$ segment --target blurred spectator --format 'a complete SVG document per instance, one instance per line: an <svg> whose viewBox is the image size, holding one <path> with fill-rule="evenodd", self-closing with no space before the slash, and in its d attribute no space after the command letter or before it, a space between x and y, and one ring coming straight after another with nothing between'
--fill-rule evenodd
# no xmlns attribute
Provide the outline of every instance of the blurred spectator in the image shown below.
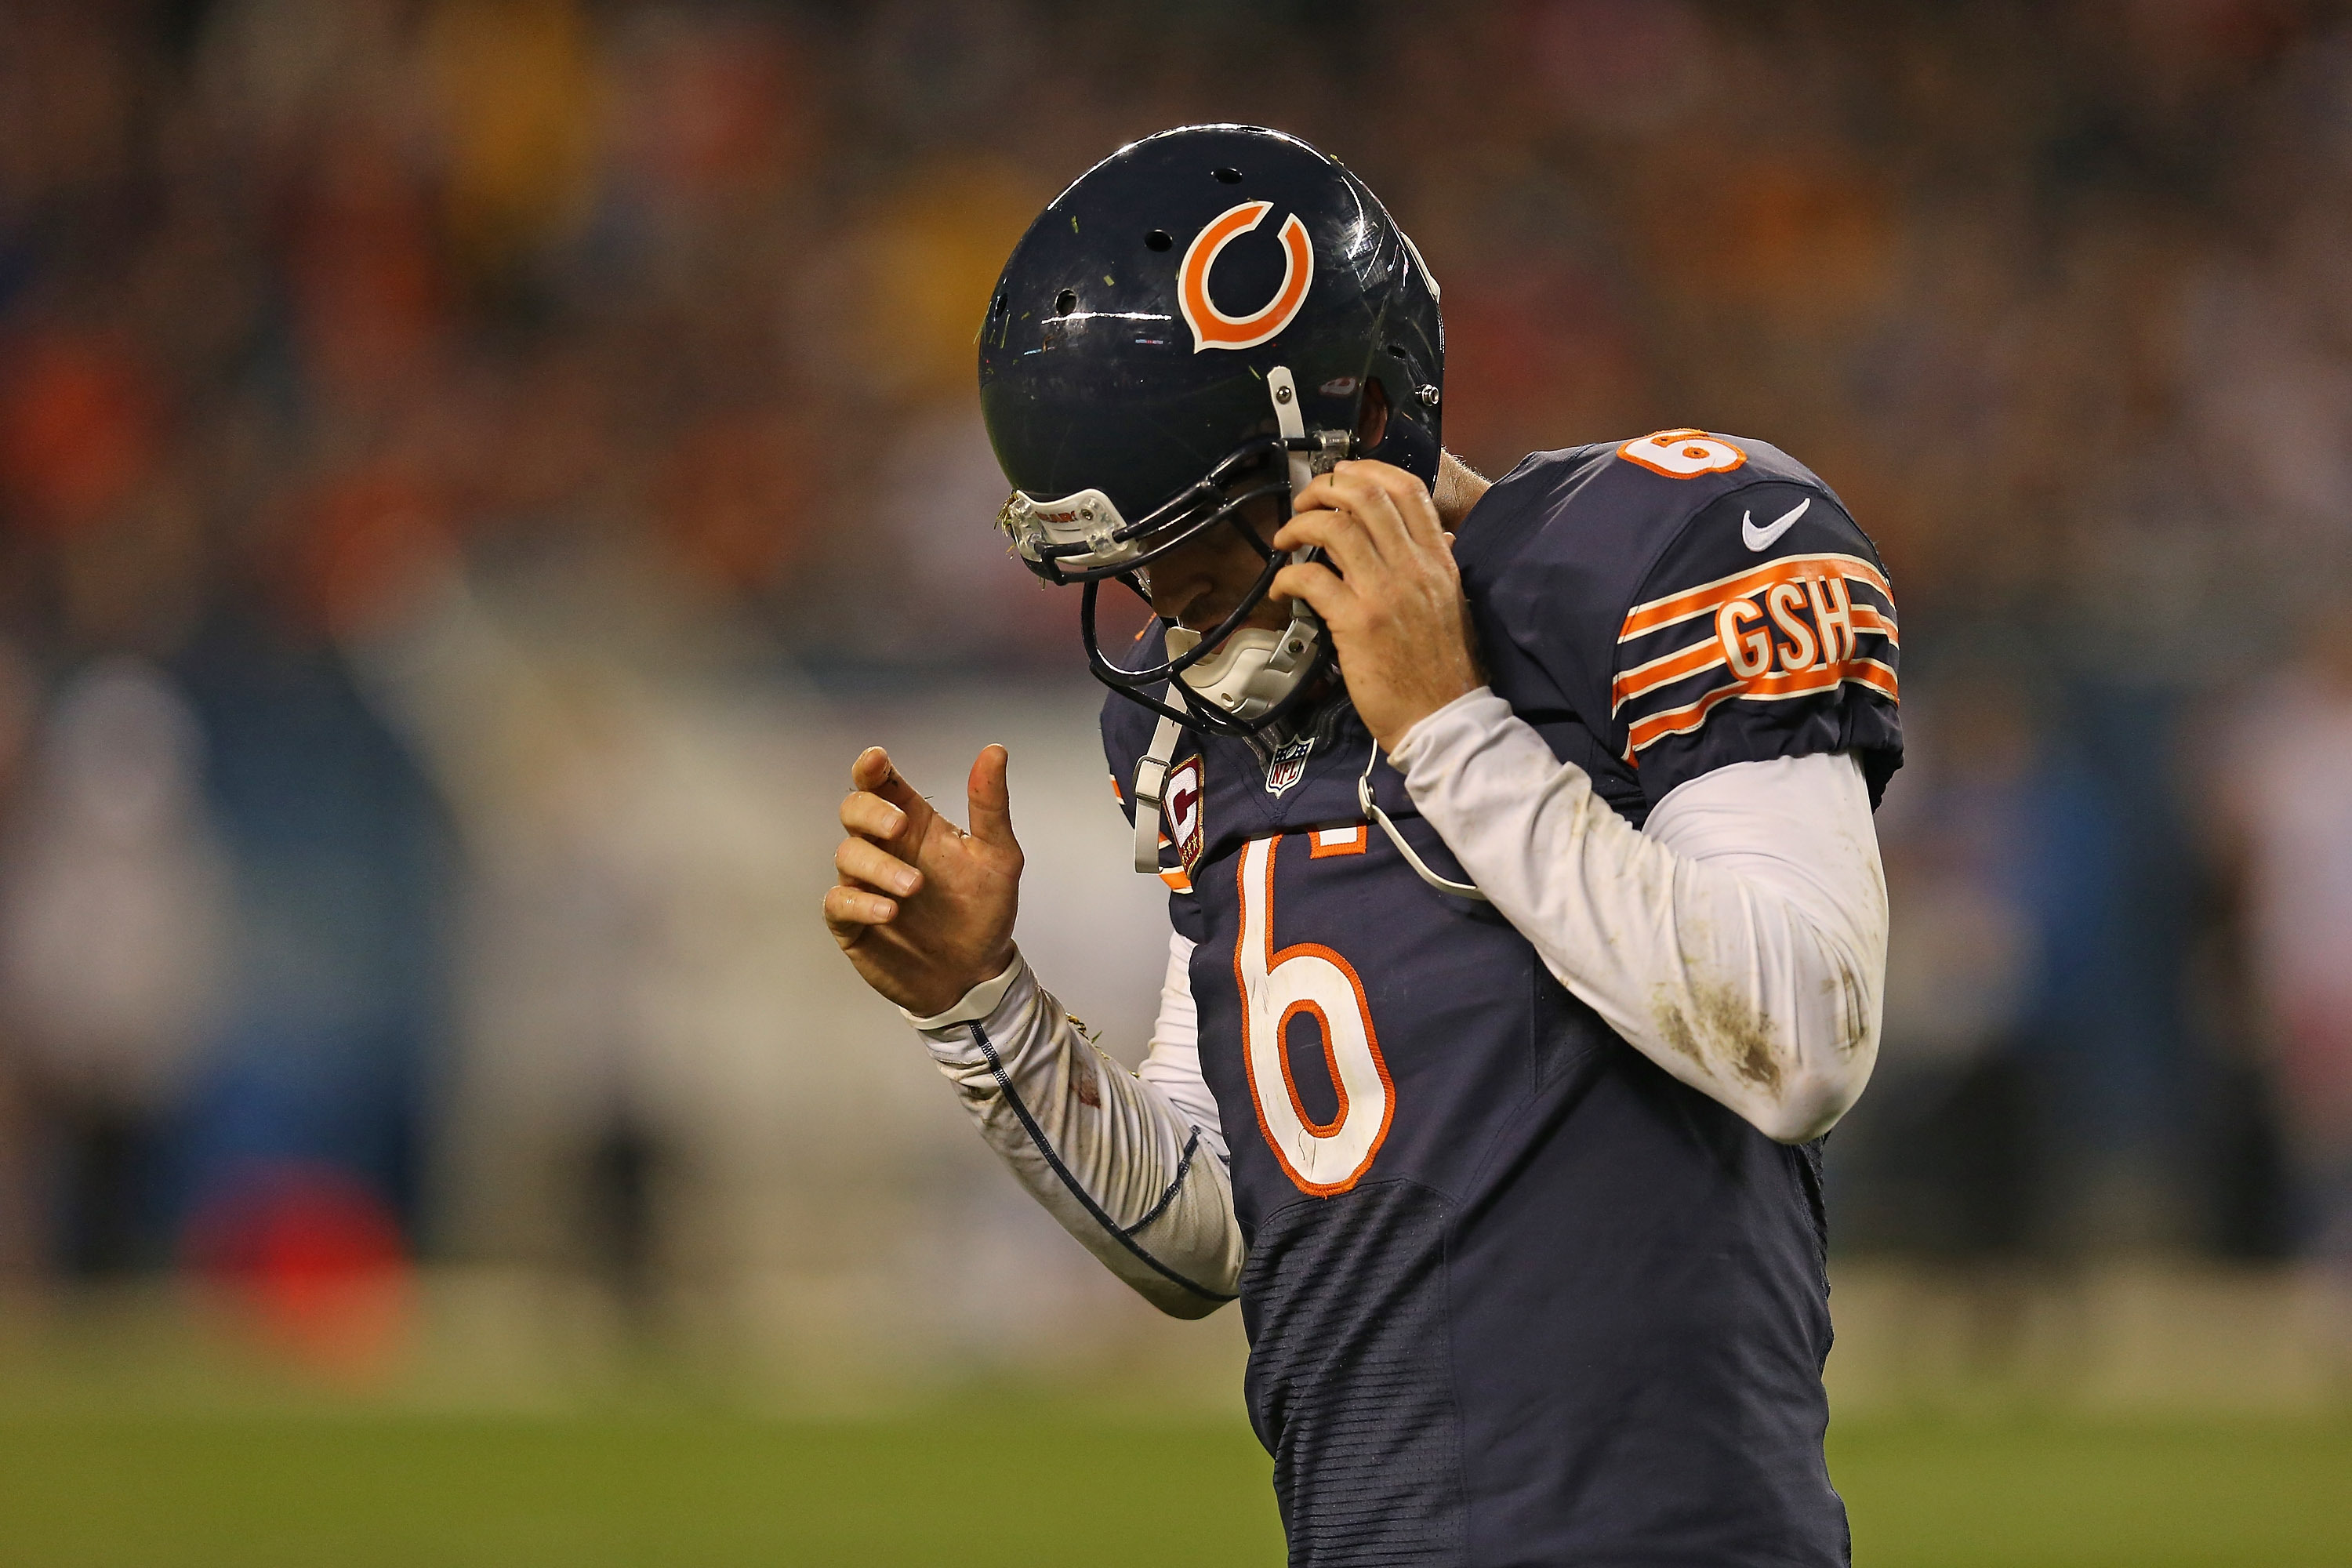
<svg viewBox="0 0 2352 1568"><path fill-rule="evenodd" d="M2352 602L2341 601L2312 623L2296 659L2250 694L2226 749L2231 764L2220 778L2242 863L2244 920L2298 1205L2297 1238L2304 1248L2352 1279Z"/></svg>
<svg viewBox="0 0 2352 1568"><path fill-rule="evenodd" d="M0 1279L36 1277L48 1267L51 1237L38 1172L41 1152L33 1146L42 1129L28 1068L14 1033L0 1019ZM0 803L13 808L23 786L22 773L36 728L39 696L34 674L16 648L0 641ZM5 883L0 883L0 899L5 899Z"/></svg>
<svg viewBox="0 0 2352 1568"><path fill-rule="evenodd" d="M1892 920L1882 1055L1869 1095L1834 1138L1830 1155L1841 1175L1838 1241L1843 1247L1903 1249L1953 1258L2021 1257L2045 1239L2049 1137L2035 1037L2044 1021L2053 935L2042 844L2047 772L2045 742L2032 699L2000 663L1980 663L1935 688L1914 679L1906 701L1906 762L1899 788L1891 788L1880 826Z"/></svg>
<svg viewBox="0 0 2352 1568"><path fill-rule="evenodd" d="M214 1044L225 994L233 920L226 861L205 809L197 721L179 692L153 668L124 658L93 666L61 691L37 739L33 775L0 876L0 996L49 1137L58 1258L76 1275L103 1276L161 1261L166 1249L161 1163L170 1119L200 1054Z"/></svg>
<svg viewBox="0 0 2352 1568"><path fill-rule="evenodd" d="M827 721L787 683L741 668L742 642L709 609L711 584L647 554L650 539L610 538L436 582L407 617L356 645L372 689L414 742L452 806L472 872L458 915L467 941L458 990L459 1049L446 1080L437 1165L442 1244L457 1256L591 1279L614 1288L643 1330L661 1324L682 1285L733 1301L766 1269L837 1270L859 1262L843 1238L871 1203L887 1196L892 1119L840 1115L866 1099L877 1060L845 1047L830 942L802 896L826 874L825 823L838 801Z"/></svg>
<svg viewBox="0 0 2352 1568"><path fill-rule="evenodd" d="M88 524L124 499L155 460L157 402L153 383L123 343L84 334L55 333L12 344L13 374L0 406L0 482L5 482L16 518L53 532L65 533Z"/></svg>
<svg viewBox="0 0 2352 1568"><path fill-rule="evenodd" d="M256 595L219 609L176 661L209 746L208 801L236 873L236 971L218 1043L181 1108L173 1197L177 1219L205 1215L225 1192L243 1191L263 1168L325 1163L362 1183L413 1236L417 1221L431 1094L447 1010L446 911L450 863L445 812L426 778L361 689L347 660L305 621L313 609L279 582L274 598Z"/></svg>

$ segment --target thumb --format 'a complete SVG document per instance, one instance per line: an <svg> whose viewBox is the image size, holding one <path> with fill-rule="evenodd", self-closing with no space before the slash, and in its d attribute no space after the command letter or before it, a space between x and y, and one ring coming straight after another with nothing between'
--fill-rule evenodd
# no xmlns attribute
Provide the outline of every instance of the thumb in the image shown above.
<svg viewBox="0 0 2352 1568"><path fill-rule="evenodd" d="M1018 849L1010 816L1007 771L1009 757L1005 747L992 743L983 749L975 761L968 784L969 826L972 837L994 847Z"/></svg>

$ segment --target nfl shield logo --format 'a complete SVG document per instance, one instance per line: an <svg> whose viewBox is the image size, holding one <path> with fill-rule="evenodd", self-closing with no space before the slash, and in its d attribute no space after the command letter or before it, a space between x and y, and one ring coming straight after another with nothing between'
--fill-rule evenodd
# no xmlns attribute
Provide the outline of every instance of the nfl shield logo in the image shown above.
<svg viewBox="0 0 2352 1568"><path fill-rule="evenodd" d="M1265 777L1265 789L1269 795L1278 796L1297 784L1303 776L1306 765L1314 745L1314 736L1308 736L1286 744L1276 752L1268 762Z"/></svg>

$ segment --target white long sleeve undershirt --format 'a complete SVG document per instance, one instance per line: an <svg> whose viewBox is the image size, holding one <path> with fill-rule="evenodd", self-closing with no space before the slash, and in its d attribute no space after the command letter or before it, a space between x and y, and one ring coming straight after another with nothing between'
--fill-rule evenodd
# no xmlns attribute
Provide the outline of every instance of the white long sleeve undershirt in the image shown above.
<svg viewBox="0 0 2352 1568"><path fill-rule="evenodd" d="M1818 1137L1858 1098L1876 1056L1887 926L1885 893L1865 784L1855 759L1837 753L1729 764L1672 790L1638 832L1600 799L1582 769L1558 761L1538 734L1483 689L1422 721L1391 754L1416 805L1469 874L1566 986L1658 1066L1785 1142ZM1203 1316L1235 1291L1243 1256L1214 1100L1201 1073L1188 940L1173 933L1152 1048L1134 1076L1094 1049L1021 962L941 1016L913 1020L988 1141L1033 1194L1115 1273L1174 1316Z"/></svg>
<svg viewBox="0 0 2352 1568"><path fill-rule="evenodd" d="M1181 1016L1181 1042L1155 1049L1141 1076L1132 1076L1087 1041L1018 955L1004 973L975 989L947 1014L912 1019L982 1133L1025 1188L1111 1271L1171 1316L1202 1317L1234 1296L1243 1258L1213 1098L1200 1074L1188 984L1174 971L1171 983L1182 985L1180 1009L1163 994L1163 1013Z"/></svg>
<svg viewBox="0 0 2352 1568"><path fill-rule="evenodd" d="M1415 804L1497 910L1530 942L1553 974L1644 1056L1781 1142L1802 1142L1824 1133L1859 1097L1876 1058L1886 952L1886 896L1866 785L1856 758L1831 753L1727 764L1671 790L1638 832L1599 798L1583 769L1558 761L1538 733L1483 688L1416 723L1391 754Z"/></svg>

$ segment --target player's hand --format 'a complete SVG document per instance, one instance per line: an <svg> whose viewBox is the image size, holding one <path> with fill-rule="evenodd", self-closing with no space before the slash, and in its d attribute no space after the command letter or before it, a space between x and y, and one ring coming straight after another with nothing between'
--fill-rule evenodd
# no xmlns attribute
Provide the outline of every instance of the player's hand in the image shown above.
<svg viewBox="0 0 2352 1568"><path fill-rule="evenodd" d="M823 901L826 924L862 977L887 1000L921 1016L945 1012L974 986L999 975L1010 963L1023 856L1010 824L1005 748L991 744L977 758L968 780L969 834L943 817L898 773L883 748L868 748L852 764L853 791L842 804L841 821L848 834L835 856L840 879Z"/></svg>
<svg viewBox="0 0 2352 1568"><path fill-rule="evenodd" d="M1318 613L1332 637L1342 675L1360 717L1385 750L1416 722L1483 683L1450 535L1444 531L1427 489L1417 478L1390 464L1365 460L1339 463L1330 474L1317 477L1294 500L1294 515L1271 542L1279 550L1321 547L1329 562L1287 565L1274 578L1271 597L1304 600Z"/></svg>

